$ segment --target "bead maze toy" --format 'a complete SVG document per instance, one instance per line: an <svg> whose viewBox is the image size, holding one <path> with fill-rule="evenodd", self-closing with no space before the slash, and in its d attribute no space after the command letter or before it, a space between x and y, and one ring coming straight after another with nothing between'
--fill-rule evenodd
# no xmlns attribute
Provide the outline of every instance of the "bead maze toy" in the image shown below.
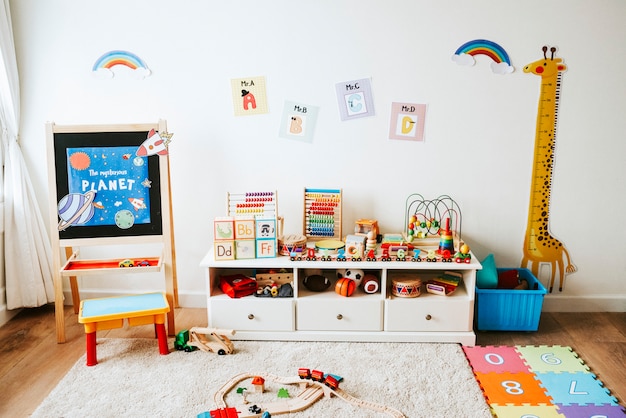
<svg viewBox="0 0 626 418"><path fill-rule="evenodd" d="M472 347L464 346L463 349L494 416L505 417L622 417L626 411L602 384L572 349L566 346L476 346Z"/></svg>
<svg viewBox="0 0 626 418"><path fill-rule="evenodd" d="M425 200L421 194L410 194L406 201L405 220L405 229L402 236L406 242L422 249L427 255L427 260L432 261L433 256L438 259L451 260L453 256L460 255L462 246L461 239L461 211L458 205L450 196L444 195L432 200ZM434 246L438 246L436 250L431 251ZM465 254L469 254L468 248Z"/></svg>
<svg viewBox="0 0 626 418"><path fill-rule="evenodd" d="M243 373L235 376L225 383L214 395L214 401L216 408L209 412L210 417L233 417L238 418L268 416L283 414L289 414L305 410L323 397L330 398L334 396L357 407L376 411L392 417L401 418L406 417L403 413L391 407L359 399L343 391L339 386L342 378L336 375L316 370L300 368L297 374L291 377L282 377L267 373ZM245 381L251 382L258 382L262 379L264 385L269 381L284 385L298 385L300 389L299 393L291 398L284 398L285 388L278 391L284 396L278 396L279 401L265 402L270 398L263 396L264 389L252 394L246 392L245 403L253 403L248 399L256 396L255 401L251 406L243 405L235 407L227 405L225 399L228 393ZM197 416L206 416L206 412Z"/></svg>

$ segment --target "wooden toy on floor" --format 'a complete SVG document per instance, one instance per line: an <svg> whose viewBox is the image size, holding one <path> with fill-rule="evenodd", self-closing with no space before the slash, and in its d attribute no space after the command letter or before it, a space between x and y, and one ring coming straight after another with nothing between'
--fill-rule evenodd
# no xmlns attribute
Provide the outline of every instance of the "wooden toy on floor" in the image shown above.
<svg viewBox="0 0 626 418"><path fill-rule="evenodd" d="M266 373L243 373L235 376L223 385L214 395L214 401L216 408L209 412L211 417L235 417L240 418L278 415L302 411L310 407L322 397L329 399L334 396L357 407L380 412L396 418L406 417L403 413L393 408L372 402L361 400L346 393L339 387L342 377L317 370L300 368L297 375L290 377L281 377ZM300 386L300 392L295 396L291 398L278 397L279 401L270 403L258 402L249 407L242 406L235 408L226 404L225 398L231 390L239 386L240 382L251 379L258 381L263 378L263 382L272 381L284 385L290 384ZM282 387L279 391L285 391Z"/></svg>
<svg viewBox="0 0 626 418"><path fill-rule="evenodd" d="M219 355L232 354L234 351L234 346L232 342L225 334L232 335L236 334L234 330L227 330L215 328L197 327L192 327L191 329L182 331L177 334L174 346L176 350L190 352L199 349L206 352L213 352Z"/></svg>

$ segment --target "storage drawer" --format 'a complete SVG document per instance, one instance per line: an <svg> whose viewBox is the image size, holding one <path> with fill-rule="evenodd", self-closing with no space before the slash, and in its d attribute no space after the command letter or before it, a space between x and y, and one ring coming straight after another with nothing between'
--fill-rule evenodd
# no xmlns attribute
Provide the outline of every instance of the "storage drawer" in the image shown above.
<svg viewBox="0 0 626 418"><path fill-rule="evenodd" d="M472 331L472 302L466 298L461 298L427 295L416 298L393 298L385 300L385 331Z"/></svg>
<svg viewBox="0 0 626 418"><path fill-rule="evenodd" d="M382 331L382 300L378 298L370 300L365 300L361 298L353 300L349 298L334 299L310 298L300 298L297 303L297 330L305 330L354 331Z"/></svg>
<svg viewBox="0 0 626 418"><path fill-rule="evenodd" d="M238 330L259 331L294 331L294 302L292 298L264 298L248 297L237 299L214 297L208 299L209 315L209 326L214 327Z"/></svg>

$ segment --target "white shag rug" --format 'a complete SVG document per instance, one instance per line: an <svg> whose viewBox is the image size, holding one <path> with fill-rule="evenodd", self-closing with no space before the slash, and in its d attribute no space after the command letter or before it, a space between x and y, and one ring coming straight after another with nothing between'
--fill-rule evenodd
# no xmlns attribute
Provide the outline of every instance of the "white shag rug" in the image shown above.
<svg viewBox="0 0 626 418"><path fill-rule="evenodd" d="M235 353L221 356L199 351L188 353L171 349L170 355L159 355L156 339L108 339L98 339L98 365L88 368L84 354L34 413L32 417L192 417L215 408L214 394L234 377L243 373L295 377L300 367L315 369L343 377L339 387L346 393L367 403L373 403L399 410L407 418L427 417L488 418L493 417L460 346L456 344L307 342L234 341ZM279 390L286 389L291 399L301 391L298 385L282 384L266 379L264 393L255 393L250 380L240 382L225 398L227 405L247 411L251 404L284 400L277 397ZM387 417L393 415L360 407L334 396L322 397L306 410L279 415L286 417ZM245 405L243 395L236 392L241 387L246 387Z"/></svg>

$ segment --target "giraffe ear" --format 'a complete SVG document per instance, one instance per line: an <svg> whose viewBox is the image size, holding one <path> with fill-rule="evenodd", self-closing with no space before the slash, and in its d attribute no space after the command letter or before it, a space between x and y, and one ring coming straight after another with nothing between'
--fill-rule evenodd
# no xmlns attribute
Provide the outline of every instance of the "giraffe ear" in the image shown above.
<svg viewBox="0 0 626 418"><path fill-rule="evenodd" d="M566 65L562 64L558 64L557 69L558 71L562 71L561 72L566 70L567 69Z"/></svg>

